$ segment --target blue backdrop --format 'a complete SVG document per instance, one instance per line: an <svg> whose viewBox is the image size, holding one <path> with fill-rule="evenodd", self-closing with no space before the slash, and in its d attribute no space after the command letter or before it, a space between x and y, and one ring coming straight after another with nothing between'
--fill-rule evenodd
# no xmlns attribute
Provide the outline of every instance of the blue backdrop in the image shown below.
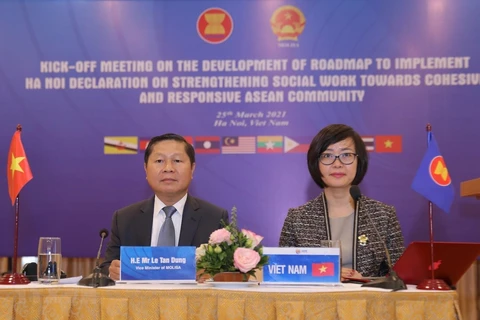
<svg viewBox="0 0 480 320"><path fill-rule="evenodd" d="M477 0L406 1L316 1L36 1L0 1L0 151L0 167L5 168L10 140L18 122L23 126L22 140L35 178L21 192L20 255L35 255L39 236L61 236L64 256L93 256L97 251L99 229L109 226L114 210L151 196L143 168L143 150L147 138L171 131L189 137L197 149L197 167L190 192L227 209L237 206L239 224L265 236L264 245L276 246L287 210L317 196L321 190L311 181L306 164L305 144L326 124L343 123L353 126L370 146L370 170L361 186L363 194L395 206L407 242L428 239L427 201L409 187L426 149L425 125L430 122L447 165L457 194L450 215L435 208L435 240L479 241L479 201L459 197L459 182L480 176L478 143L480 46L478 39L480 4ZM0 255L12 255L14 212L8 196L6 176L0 178ZM223 147L238 142L239 149ZM338 87L327 86L329 80Z"/></svg>

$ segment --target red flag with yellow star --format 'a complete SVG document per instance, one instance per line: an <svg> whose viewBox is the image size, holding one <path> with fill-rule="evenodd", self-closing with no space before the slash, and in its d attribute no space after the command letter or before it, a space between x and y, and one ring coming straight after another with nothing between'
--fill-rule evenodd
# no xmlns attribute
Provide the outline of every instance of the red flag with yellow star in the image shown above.
<svg viewBox="0 0 480 320"><path fill-rule="evenodd" d="M335 274L334 263L332 262L326 262L324 263L312 263L312 276L316 277L319 276L332 276Z"/></svg>
<svg viewBox="0 0 480 320"><path fill-rule="evenodd" d="M13 206L15 202L15 199L21 190L33 177L21 140L21 131L17 130L13 136L8 154L7 168L7 172L8 188L10 197L12 201Z"/></svg>
<svg viewBox="0 0 480 320"><path fill-rule="evenodd" d="M402 152L402 136L398 135L392 135L388 136L375 136L375 152L380 153L398 153Z"/></svg>

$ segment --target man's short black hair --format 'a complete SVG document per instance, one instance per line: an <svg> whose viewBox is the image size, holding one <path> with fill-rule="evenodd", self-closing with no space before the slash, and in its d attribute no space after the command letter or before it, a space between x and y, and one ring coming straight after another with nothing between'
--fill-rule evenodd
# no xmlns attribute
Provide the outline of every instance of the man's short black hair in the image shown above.
<svg viewBox="0 0 480 320"><path fill-rule="evenodd" d="M184 143L185 147L185 150L190 160L191 164L195 164L195 152L193 146L188 142L186 140L183 136L177 134L171 133L167 133L162 135L153 137L149 142L144 155L144 161L146 165L147 163L150 155L155 144L162 141L173 140L175 141Z"/></svg>

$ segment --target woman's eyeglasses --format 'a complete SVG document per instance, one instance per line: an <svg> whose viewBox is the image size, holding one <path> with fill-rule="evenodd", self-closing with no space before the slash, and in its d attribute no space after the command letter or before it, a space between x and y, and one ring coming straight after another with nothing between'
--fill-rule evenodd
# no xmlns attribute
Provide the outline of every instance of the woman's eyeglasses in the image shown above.
<svg viewBox="0 0 480 320"><path fill-rule="evenodd" d="M349 165L353 163L358 155L354 153L343 153L336 156L333 154L328 153L324 153L320 155L319 159L321 163L325 165L330 165L332 164L336 161L337 157L341 163L345 165Z"/></svg>

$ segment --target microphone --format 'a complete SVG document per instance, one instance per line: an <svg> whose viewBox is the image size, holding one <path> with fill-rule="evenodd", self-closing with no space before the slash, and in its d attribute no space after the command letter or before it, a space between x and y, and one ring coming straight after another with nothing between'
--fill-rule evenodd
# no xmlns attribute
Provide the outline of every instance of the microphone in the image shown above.
<svg viewBox="0 0 480 320"><path fill-rule="evenodd" d="M389 270L387 276L383 278L365 283L360 286L365 287L370 287L386 289L390 289L393 291L402 290L407 288L402 279L401 280L393 269L391 261L390 254L385 242L382 239L382 238L369 214L367 214L368 219L376 234L378 238L382 243L384 248L387 259L387 264ZM357 186L351 186L350 191L350 196L354 199L356 208L357 213L359 209L359 200L361 196L360 188Z"/></svg>
<svg viewBox="0 0 480 320"><path fill-rule="evenodd" d="M92 274L88 275L87 277L83 277L77 284L83 286L90 286L96 288L98 287L113 286L115 285L115 281L106 275L101 272L99 265L99 261L104 240L109 234L108 230L104 228L100 230L99 234L101 238L101 240L99 248L96 259L95 267Z"/></svg>

